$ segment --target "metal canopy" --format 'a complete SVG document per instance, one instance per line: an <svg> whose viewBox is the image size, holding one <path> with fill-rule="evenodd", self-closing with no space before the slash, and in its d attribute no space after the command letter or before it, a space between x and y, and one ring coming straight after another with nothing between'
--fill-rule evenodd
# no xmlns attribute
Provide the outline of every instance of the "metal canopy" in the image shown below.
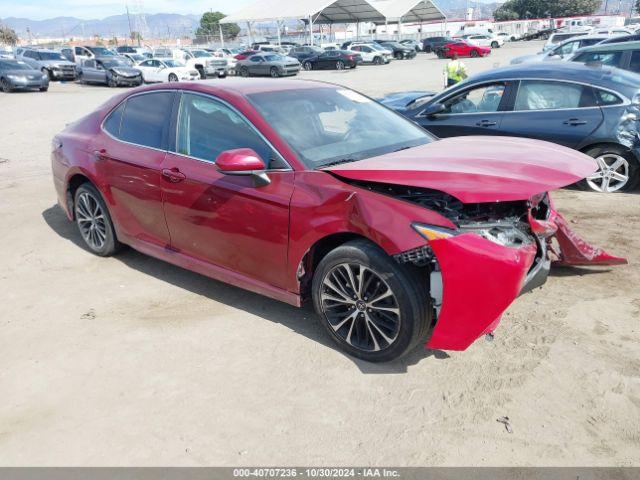
<svg viewBox="0 0 640 480"><path fill-rule="evenodd" d="M400 21L410 23L441 21L446 20L446 16L433 1L429 0L371 0L371 5L381 12L387 21ZM384 19L382 22L376 20L375 23L384 23Z"/></svg>
<svg viewBox="0 0 640 480"><path fill-rule="evenodd" d="M254 4L222 19L220 23L262 22L301 19L308 20L310 16L312 21L315 24L348 23L366 22L385 23L385 18L383 14L367 0L261 0Z"/></svg>

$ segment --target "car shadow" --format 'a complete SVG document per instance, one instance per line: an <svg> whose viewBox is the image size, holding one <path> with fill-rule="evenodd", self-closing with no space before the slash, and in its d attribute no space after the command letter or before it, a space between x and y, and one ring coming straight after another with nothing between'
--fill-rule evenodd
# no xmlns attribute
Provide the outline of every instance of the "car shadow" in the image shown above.
<svg viewBox="0 0 640 480"><path fill-rule="evenodd" d="M603 266L581 267L575 266L553 265L551 270L548 276L555 277L568 277L588 275L594 275L608 273L613 270L608 266Z"/></svg>
<svg viewBox="0 0 640 480"><path fill-rule="evenodd" d="M293 331L340 353L353 362L363 374L391 374L406 373L408 368L427 358L446 359L450 356L444 351L425 349L423 345L417 347L399 360L381 364L375 364L357 359L340 352L318 320L311 304L298 308L227 284L140 253L128 247L114 257L128 267L155 278L209 299L241 310L269 321L283 325ZM74 224L68 220L61 208L57 204L42 211L42 216L47 225L57 234L80 248L87 249Z"/></svg>

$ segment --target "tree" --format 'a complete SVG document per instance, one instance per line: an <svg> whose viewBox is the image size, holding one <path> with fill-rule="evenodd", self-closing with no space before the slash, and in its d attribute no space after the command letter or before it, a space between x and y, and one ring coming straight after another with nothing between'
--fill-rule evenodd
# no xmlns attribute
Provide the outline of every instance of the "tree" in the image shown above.
<svg viewBox="0 0 640 480"><path fill-rule="evenodd" d="M207 12L202 16L199 27L196 32L197 37L220 37L220 26L222 27L222 31L224 38L231 39L235 39L240 32L240 28L236 23L224 24L219 23L226 15L217 11L215 12Z"/></svg>
<svg viewBox="0 0 640 480"><path fill-rule="evenodd" d="M603 0L508 0L493 13L496 20L510 20L532 18L558 17L588 15L594 14L601 6Z"/></svg>
<svg viewBox="0 0 640 480"><path fill-rule="evenodd" d="M0 24L0 44L14 45L18 42L18 37L14 30L4 25Z"/></svg>

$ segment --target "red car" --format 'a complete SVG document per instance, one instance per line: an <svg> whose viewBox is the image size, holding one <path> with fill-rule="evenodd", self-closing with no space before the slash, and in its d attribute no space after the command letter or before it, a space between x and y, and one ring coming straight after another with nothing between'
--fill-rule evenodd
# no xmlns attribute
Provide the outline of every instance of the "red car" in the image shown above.
<svg viewBox="0 0 640 480"><path fill-rule="evenodd" d="M474 45L462 40L458 40L447 44L435 51L439 58L452 58L455 53L460 57L483 57L488 55L492 52L491 48Z"/></svg>
<svg viewBox="0 0 640 480"><path fill-rule="evenodd" d="M244 60L257 53L257 51L251 50L246 50L235 55L234 58L237 60Z"/></svg>
<svg viewBox="0 0 640 480"><path fill-rule="evenodd" d="M437 140L416 125L365 96L342 87L309 81L236 79L226 83L178 83L144 87L118 95L97 110L66 128L53 140L52 169L58 200L70 221L75 221L88 250L104 257L116 253L122 245L216 279L298 306L311 300L330 335L347 353L369 361L387 361L400 357L422 341L430 348L461 350L496 327L504 310L522 293L544 283L552 258L564 264L610 264L626 262L588 245L572 232L554 207L547 191L571 184L595 172L595 160L569 149L541 141L492 137L471 137Z"/></svg>

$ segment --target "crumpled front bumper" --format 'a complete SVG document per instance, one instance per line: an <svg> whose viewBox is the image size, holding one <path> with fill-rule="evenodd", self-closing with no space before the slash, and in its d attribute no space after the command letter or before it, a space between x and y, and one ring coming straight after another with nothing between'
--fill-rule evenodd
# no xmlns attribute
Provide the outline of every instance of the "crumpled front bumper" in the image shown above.
<svg viewBox="0 0 640 480"><path fill-rule="evenodd" d="M543 284L548 274L551 261L549 252L558 259L553 264L570 265L615 265L628 263L625 259L611 255L599 248L591 246L570 229L565 219L558 212L552 211L547 221L530 220L532 230L538 237L538 244L531 244L516 249L495 244L473 233L464 234L443 239L433 240L429 244L435 255L441 270L443 295L441 308L434 328L426 345L429 349L465 350L480 336L494 331L500 321L502 314L519 295Z"/></svg>

